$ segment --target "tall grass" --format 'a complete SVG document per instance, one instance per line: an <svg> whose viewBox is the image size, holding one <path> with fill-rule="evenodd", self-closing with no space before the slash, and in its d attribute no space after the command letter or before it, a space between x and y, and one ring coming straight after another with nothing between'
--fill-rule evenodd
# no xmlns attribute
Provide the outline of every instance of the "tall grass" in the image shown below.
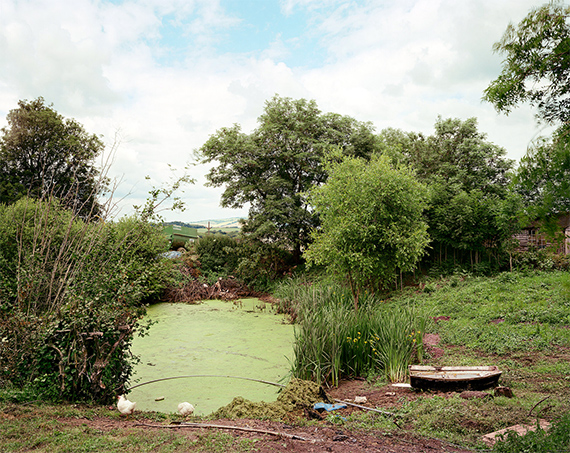
<svg viewBox="0 0 570 453"><path fill-rule="evenodd" d="M275 294L279 297L282 310L295 313L296 318L293 369L293 375L300 378L314 380L320 383L329 382L336 386L342 376L364 376L371 372L384 372L387 379L393 382L405 380L408 366L412 361L421 359L423 352L422 333L426 322L415 310L407 306L388 305L369 293L364 294L358 311L354 310L352 295L349 289L324 281L311 284L305 281L289 281L279 287Z"/></svg>

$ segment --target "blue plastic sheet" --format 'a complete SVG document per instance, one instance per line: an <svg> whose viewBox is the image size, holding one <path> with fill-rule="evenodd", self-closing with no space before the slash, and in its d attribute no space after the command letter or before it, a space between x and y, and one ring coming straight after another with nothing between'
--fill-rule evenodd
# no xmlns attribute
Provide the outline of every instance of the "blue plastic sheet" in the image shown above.
<svg viewBox="0 0 570 453"><path fill-rule="evenodd" d="M347 405L339 403L335 404L324 403L320 402L322 403L315 403L314 405L314 409L317 410L321 410L332 411L340 409L343 409L347 407Z"/></svg>

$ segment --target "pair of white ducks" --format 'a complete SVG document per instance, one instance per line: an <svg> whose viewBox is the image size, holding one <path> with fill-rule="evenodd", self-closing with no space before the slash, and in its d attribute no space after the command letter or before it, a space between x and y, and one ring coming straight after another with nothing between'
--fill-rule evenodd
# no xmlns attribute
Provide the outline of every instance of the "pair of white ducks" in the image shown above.
<svg viewBox="0 0 570 453"><path fill-rule="evenodd" d="M136 402L132 402L125 398L123 394L117 397L117 407L120 413L124 415L131 415L134 411L136 407ZM191 415L194 411L194 406L187 402L183 402L178 405L178 411L181 415L186 416Z"/></svg>

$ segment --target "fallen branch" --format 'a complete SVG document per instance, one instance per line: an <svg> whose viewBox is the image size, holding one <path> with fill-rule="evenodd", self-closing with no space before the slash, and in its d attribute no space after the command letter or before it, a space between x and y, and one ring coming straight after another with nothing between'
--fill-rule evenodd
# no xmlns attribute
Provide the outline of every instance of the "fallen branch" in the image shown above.
<svg viewBox="0 0 570 453"><path fill-rule="evenodd" d="M397 417L397 414L390 412L368 407L342 400L336 399L333 400L336 402L346 404L350 406L365 410L379 413L383 415L393 417L393 418ZM401 429L401 428L395 420L391 420L397 427Z"/></svg>
<svg viewBox="0 0 570 453"><path fill-rule="evenodd" d="M551 397L550 395L542 399L533 406L530 410L528 414L529 418L531 415L533 410L540 404Z"/></svg>
<svg viewBox="0 0 570 453"><path fill-rule="evenodd" d="M300 436L291 434L273 431L251 428L236 426L231 426L210 424L198 423L183 422L179 424L160 425L140 423L136 423L135 426L140 426L156 428L167 428L171 429L178 428L198 428L221 429L240 430L238 431L252 432L277 436L284 437L295 440L307 441L309 440Z"/></svg>

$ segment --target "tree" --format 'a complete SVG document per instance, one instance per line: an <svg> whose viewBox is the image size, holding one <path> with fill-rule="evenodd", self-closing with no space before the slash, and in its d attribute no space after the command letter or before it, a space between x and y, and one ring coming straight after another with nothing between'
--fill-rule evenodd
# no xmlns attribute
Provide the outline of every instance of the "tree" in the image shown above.
<svg viewBox="0 0 570 453"><path fill-rule="evenodd" d="M52 106L46 106L43 97L30 101L18 101L19 108L10 111L7 116L8 126L1 129L0 146L0 202L12 203L26 195L38 198L53 196L62 200L65 205L84 217L96 214L100 208L96 198L105 187L105 181L99 178L100 173L94 165L94 160L102 152L104 145L99 137L87 133L79 123L73 119L66 119L55 111Z"/></svg>
<svg viewBox="0 0 570 453"><path fill-rule="evenodd" d="M434 253L438 255L440 260L447 258L448 247L456 259L458 254L467 254L471 262L478 261L478 254L488 249L492 245L496 249L504 238L496 236L498 229L494 226L495 210L490 208L508 195L509 172L514 162L505 158L505 150L487 141L485 134L478 131L476 118L470 118L463 121L459 119L443 119L439 117L435 125L435 134L428 136L418 133L407 133L391 129L383 131L380 135L385 155L389 155L394 162L403 162L415 170L417 177L430 188L430 206L426 213Z"/></svg>
<svg viewBox="0 0 570 453"><path fill-rule="evenodd" d="M568 126L561 126L551 138L540 138L536 140L521 160L514 179L513 186L514 191L520 195L526 207L526 214L531 219L541 219L546 231L552 236L557 235L558 226L556 222L558 213L570 211L570 141L568 137L570 131Z"/></svg>
<svg viewBox="0 0 570 453"><path fill-rule="evenodd" d="M359 293L365 288L374 289L387 286L394 279L397 271L411 271L423 254L429 242L427 227L422 215L427 205L427 191L425 186L418 181L413 171L404 166L392 166L387 156L375 156L369 163L360 158L346 157L339 161L330 160L326 168L330 176L325 184L310 190L310 200L321 220L321 226L313 231L312 236L314 240L304 255L309 264L323 265L332 273L348 280L354 297L355 308L358 308Z"/></svg>
<svg viewBox="0 0 570 453"><path fill-rule="evenodd" d="M570 8L561 1L554 0L542 6L532 9L526 17L516 26L509 24L501 40L493 45L494 51L505 55L501 75L491 83L484 93L484 99L492 103L498 111L508 114L514 107L527 102L538 108L538 118L548 123L566 123L570 121L570 49Z"/></svg>
<svg viewBox="0 0 570 453"><path fill-rule="evenodd" d="M276 95L265 104L264 112L258 119L259 127L249 134L242 133L240 125L218 130L198 151L202 163L216 162L217 166L211 169L207 176L210 186L226 186L221 199L221 206L239 208L249 203L249 216L241 231L252 238L270 242L292 250L296 261L300 258L302 249L308 244L310 231L318 224L318 218L308 205L304 192L314 186L324 183L327 177L321 161L325 153L332 145L341 147L345 154L369 157L377 146L372 126L338 114L323 114L313 100L283 98Z"/></svg>
<svg viewBox="0 0 570 453"><path fill-rule="evenodd" d="M540 137L528 148L527 153L521 160L514 183L514 190L521 195L531 220L538 218L549 233L555 233L557 213L570 210L570 147L569 143L570 123L570 8L561 1L554 0L538 8L534 8L516 27L510 24L501 40L494 45L494 51L506 54L501 75L485 90L484 99L494 104L497 110L506 114L525 101L538 108L537 118L549 124L558 124L559 128L551 138Z"/></svg>

